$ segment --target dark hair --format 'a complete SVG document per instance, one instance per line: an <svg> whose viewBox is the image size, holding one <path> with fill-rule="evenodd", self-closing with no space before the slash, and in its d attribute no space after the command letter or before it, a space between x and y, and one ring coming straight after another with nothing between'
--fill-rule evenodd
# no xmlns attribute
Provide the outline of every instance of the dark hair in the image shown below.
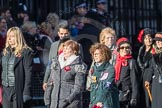
<svg viewBox="0 0 162 108"><path fill-rule="evenodd" d="M152 38L153 38L153 34L151 29L149 28L144 28L146 29L142 29L144 30L142 38L142 42L144 43L144 39L146 35L148 35Z"/></svg>

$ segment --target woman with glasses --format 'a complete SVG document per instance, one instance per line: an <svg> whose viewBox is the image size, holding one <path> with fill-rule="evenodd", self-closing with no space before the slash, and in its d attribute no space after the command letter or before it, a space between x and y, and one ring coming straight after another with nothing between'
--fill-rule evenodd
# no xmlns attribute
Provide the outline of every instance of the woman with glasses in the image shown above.
<svg viewBox="0 0 162 108"><path fill-rule="evenodd" d="M92 57L94 60L94 64L91 69L91 76L90 93L90 104L89 108L119 108L118 90L116 86L114 77L115 75L114 69L113 65L109 63L109 61L111 58L111 52L109 48L105 45L99 43L95 43L97 44L92 45L90 49L90 54L91 52Z"/></svg>
<svg viewBox="0 0 162 108"><path fill-rule="evenodd" d="M130 106L136 106L137 102L137 94L138 90L137 77L137 66L135 61L132 57L131 52L131 47L130 43L127 38L121 37L117 42L117 51L120 53L117 56L116 60L115 69L115 81L119 90L119 94L120 108L130 108Z"/></svg>

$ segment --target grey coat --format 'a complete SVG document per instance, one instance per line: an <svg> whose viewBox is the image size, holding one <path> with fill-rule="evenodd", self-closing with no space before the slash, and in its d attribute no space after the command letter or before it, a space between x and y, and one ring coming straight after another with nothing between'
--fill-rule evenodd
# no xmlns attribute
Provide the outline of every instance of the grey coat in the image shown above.
<svg viewBox="0 0 162 108"><path fill-rule="evenodd" d="M52 59L53 58L58 56L58 49L61 42L59 39L58 41L57 41L53 43L52 43L49 54L49 62L46 68L45 74L44 78L43 83L47 83L49 77L51 72L50 69L50 65L49 65ZM83 58L83 50L81 45L80 44L79 52L82 58Z"/></svg>
<svg viewBox="0 0 162 108"><path fill-rule="evenodd" d="M68 103L66 107L66 108L76 108L80 108L81 97L81 93L85 88L85 81L86 65L81 61L80 57L79 57L75 59L71 64L66 66L62 69L61 70L60 65L57 59L53 59L51 66L51 74L49 79L50 83L52 81L54 85L52 90L51 99L51 104L50 108L65 108L65 107L62 107L66 104L65 99Z"/></svg>

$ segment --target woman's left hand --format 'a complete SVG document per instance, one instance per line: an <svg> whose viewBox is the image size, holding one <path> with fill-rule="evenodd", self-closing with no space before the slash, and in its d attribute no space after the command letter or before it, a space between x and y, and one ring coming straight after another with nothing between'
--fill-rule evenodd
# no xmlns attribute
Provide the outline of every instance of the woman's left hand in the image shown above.
<svg viewBox="0 0 162 108"><path fill-rule="evenodd" d="M103 107L103 103L102 102L98 102L96 105L102 108Z"/></svg>

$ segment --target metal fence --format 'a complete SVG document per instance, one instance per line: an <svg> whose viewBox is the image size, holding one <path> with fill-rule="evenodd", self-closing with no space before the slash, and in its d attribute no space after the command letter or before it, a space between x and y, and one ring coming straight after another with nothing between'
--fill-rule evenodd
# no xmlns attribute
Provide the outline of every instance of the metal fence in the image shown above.
<svg viewBox="0 0 162 108"><path fill-rule="evenodd" d="M119 37L124 35L130 38L130 40L137 36L138 33L141 28L148 27L152 28L155 31L161 31L162 29L161 20L162 8L160 8L162 4L162 0L107 0L107 9L109 13L112 17L113 18L112 25L112 26L116 31ZM15 10L17 9L17 5L19 1L27 5L30 15L31 13L31 18L39 22L43 21L49 12L55 12L62 18L66 19L70 17L74 11L74 8L75 4L83 0L0 0L2 1L0 3L1 7L9 5ZM84 0L88 4L88 9L95 8L95 1L97 0Z"/></svg>

